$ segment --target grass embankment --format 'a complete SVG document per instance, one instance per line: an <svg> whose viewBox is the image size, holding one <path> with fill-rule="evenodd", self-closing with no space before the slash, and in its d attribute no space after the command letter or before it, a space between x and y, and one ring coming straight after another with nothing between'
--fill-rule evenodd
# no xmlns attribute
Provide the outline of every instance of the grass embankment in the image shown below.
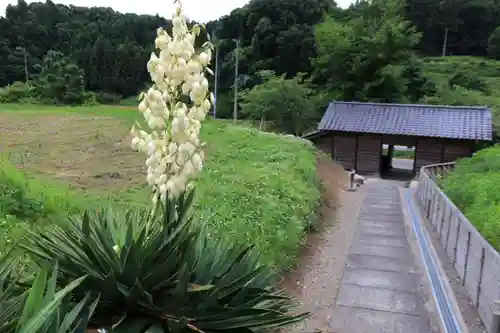
<svg viewBox="0 0 500 333"><path fill-rule="evenodd" d="M424 58L424 73L436 83L440 97L440 104L455 105L467 105L472 106L483 105L487 105L491 107L494 114L494 122L497 129L500 124L500 61L480 57L466 56L448 56L444 57L430 57ZM464 87L464 89L453 90L449 87L448 80L459 72L464 73L471 78L471 81L475 81L476 90L472 87ZM477 82L484 86L483 89L477 89Z"/></svg>
<svg viewBox="0 0 500 333"><path fill-rule="evenodd" d="M447 177L441 181L441 186L449 197L457 206L491 245L500 251L500 193L499 189L500 183L500 144L496 146L482 150L472 157L463 159L457 162L455 170Z"/></svg>
<svg viewBox="0 0 500 333"><path fill-rule="evenodd" d="M116 205L143 206L149 204L149 190L145 184L144 155L130 150L129 126L139 117L134 109L119 107L80 107L76 108L0 105L0 144L5 157L0 174L0 226L2 234L12 239L19 237L21 232L20 224L46 224L65 216L68 212L95 208L108 197ZM202 137L207 143L207 164L198 182L196 202L193 213L209 226L212 237L229 237L237 241L253 244L262 252L263 262L284 270L292 265L299 246L303 243L306 230L309 224L313 223L320 195L319 184L316 174L316 157L312 148L304 141L232 125L225 121L205 121Z"/></svg>
<svg viewBox="0 0 500 333"><path fill-rule="evenodd" d="M474 157L460 160L454 172L448 177L442 181L441 185L447 194L483 235L496 249L500 251L500 235L498 231L500 227L500 193L498 189L500 185L500 147L496 146L479 152ZM443 104L456 105L487 105L492 107L494 127L498 132L500 124L500 61L478 57L462 56L458 57L452 56L445 57L425 58L424 71L437 85ZM464 89L451 89L447 81L458 72L467 73L476 88L472 87Z"/></svg>

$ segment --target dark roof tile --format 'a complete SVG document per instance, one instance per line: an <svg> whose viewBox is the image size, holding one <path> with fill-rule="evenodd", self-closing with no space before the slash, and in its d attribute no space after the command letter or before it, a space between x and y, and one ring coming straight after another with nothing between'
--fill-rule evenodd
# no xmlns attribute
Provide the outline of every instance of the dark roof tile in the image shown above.
<svg viewBox="0 0 500 333"><path fill-rule="evenodd" d="M350 102L334 102L330 103L319 125L317 130L331 130L338 131L417 136L480 140L492 140L492 112L487 106L479 107L445 106L406 104L393 104Z"/></svg>

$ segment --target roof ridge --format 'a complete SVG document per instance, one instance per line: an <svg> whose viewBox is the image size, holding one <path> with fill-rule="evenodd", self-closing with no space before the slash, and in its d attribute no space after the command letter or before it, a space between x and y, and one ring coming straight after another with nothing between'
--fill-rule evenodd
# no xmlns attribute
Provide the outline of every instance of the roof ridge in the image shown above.
<svg viewBox="0 0 500 333"><path fill-rule="evenodd" d="M476 106L463 106L443 105L421 104L416 104L410 103L406 104L402 103L387 103L371 102L349 101L331 101L330 104L339 104L362 105L368 105L389 106L412 107L432 108L455 109L463 109L479 111L492 111L488 105Z"/></svg>

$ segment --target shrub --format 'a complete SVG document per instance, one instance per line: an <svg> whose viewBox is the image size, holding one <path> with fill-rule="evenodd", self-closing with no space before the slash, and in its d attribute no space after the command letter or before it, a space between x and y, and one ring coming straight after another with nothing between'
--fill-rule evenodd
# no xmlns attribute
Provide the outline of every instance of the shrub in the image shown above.
<svg viewBox="0 0 500 333"><path fill-rule="evenodd" d="M86 97L84 86L84 72L68 58L60 52L49 50L43 60L43 65L39 67L40 73L34 82L35 92L40 100L51 103L72 104L84 104Z"/></svg>
<svg viewBox="0 0 500 333"><path fill-rule="evenodd" d="M99 92L94 94L97 102L101 104L110 105L114 105L119 104L123 97L117 94L104 92ZM136 98L135 101L137 100Z"/></svg>
<svg viewBox="0 0 500 333"><path fill-rule="evenodd" d="M448 84L451 89L455 86L460 86L467 89L480 91L485 93L489 93L488 87L485 81L478 76L465 71L458 71L449 79Z"/></svg>
<svg viewBox="0 0 500 333"><path fill-rule="evenodd" d="M489 56L492 58L496 59L500 59L500 27L497 27L490 35L488 41L488 48L487 46Z"/></svg>
<svg viewBox="0 0 500 333"><path fill-rule="evenodd" d="M16 82L4 88L0 88L0 103L21 103L30 101L33 94L33 88L28 84L21 82Z"/></svg>

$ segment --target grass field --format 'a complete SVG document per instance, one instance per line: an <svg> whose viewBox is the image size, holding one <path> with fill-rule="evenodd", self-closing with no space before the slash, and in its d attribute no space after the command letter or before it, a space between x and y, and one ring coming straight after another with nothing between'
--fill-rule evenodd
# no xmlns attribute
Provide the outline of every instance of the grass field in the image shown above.
<svg viewBox="0 0 500 333"><path fill-rule="evenodd" d="M0 173L0 227L8 239L15 239L23 231L18 225L35 223L42 224L50 223L65 216L69 212L90 208L95 209L98 204L108 200L117 205L145 206L149 201L149 189L145 185L144 156L129 149L129 128L139 115L132 107L56 107L13 105L0 105L0 145L3 157ZM290 267L299 247L303 242L307 227L315 221L320 195L320 185L316 173L316 156L312 148L304 141L262 132L248 127L238 126L222 121L209 120L204 123L202 137L207 143L207 164L198 182L194 213L208 226L212 237L230 237L238 241L254 244L261 251L264 262L281 269Z"/></svg>

